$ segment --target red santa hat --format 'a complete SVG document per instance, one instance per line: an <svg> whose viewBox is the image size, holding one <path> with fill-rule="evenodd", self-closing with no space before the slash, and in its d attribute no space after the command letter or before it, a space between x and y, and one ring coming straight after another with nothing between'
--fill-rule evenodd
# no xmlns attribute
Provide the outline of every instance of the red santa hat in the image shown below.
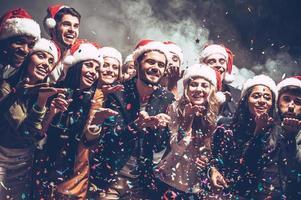
<svg viewBox="0 0 301 200"><path fill-rule="evenodd" d="M275 81L268 76L264 75L258 75L251 78L249 79L244 83L243 88L241 93L241 97L245 96L248 89L254 86L258 85L262 85L268 87L272 92L275 96L277 99L278 91L275 82Z"/></svg>
<svg viewBox="0 0 301 200"><path fill-rule="evenodd" d="M69 8L71 7L61 4L56 4L51 6L47 8L48 15L46 16L48 16L45 20L45 24L43 25L47 26L45 28L47 32L48 32L56 26L56 22L54 18L55 18L56 14L62 9L65 8Z"/></svg>
<svg viewBox="0 0 301 200"><path fill-rule="evenodd" d="M33 20L31 15L25 10L21 8L17 8L17 9L10 10L3 15L0 20L0 40L6 39L11 37L24 35L29 36L31 36L37 39L39 39L41 34L40 26L37 22Z"/></svg>
<svg viewBox="0 0 301 200"><path fill-rule="evenodd" d="M218 92L216 92L216 96L219 102L222 103L226 101L226 98L224 94L220 91L222 87L222 84L220 74L215 70L208 66L204 64L196 64L194 65L193 65L187 69L186 70L183 78L183 82L184 88L186 88L189 80L193 78L201 77L209 81L212 85L216 87Z"/></svg>
<svg viewBox="0 0 301 200"><path fill-rule="evenodd" d="M166 46L168 50L172 53L176 54L179 58L180 59L180 63L183 63L184 56L183 54L183 50L177 45L173 42L169 41L164 41L166 42L163 42ZM172 59L171 57L170 59Z"/></svg>
<svg viewBox="0 0 301 200"><path fill-rule="evenodd" d="M122 65L122 54L116 49L112 47L102 47L100 50L100 51L103 56L103 58L108 57L113 58L117 60L118 60L119 64Z"/></svg>
<svg viewBox="0 0 301 200"><path fill-rule="evenodd" d="M33 48L31 52L31 54L32 54L38 51L44 51L50 54L54 57L54 62L57 63L60 57L60 48L52 41L44 38L40 38L42 39L39 39Z"/></svg>
<svg viewBox="0 0 301 200"><path fill-rule="evenodd" d="M226 83L230 83L234 81L234 77L232 74L233 62L233 58L234 56L230 49L227 48L222 45L213 44L205 46L200 55L200 61L204 63L205 61L210 55L215 54L219 54L225 57L225 60L227 60L227 68L224 80Z"/></svg>
<svg viewBox="0 0 301 200"><path fill-rule="evenodd" d="M277 89L279 93L283 88L287 87L292 86L296 87L301 88L301 76L296 76L288 78L287 78L283 80L279 83L278 82Z"/></svg>
<svg viewBox="0 0 301 200"><path fill-rule="evenodd" d="M165 56L167 60L169 57L169 51L164 43L157 41L147 39L143 39L137 44L135 49L133 53L133 57L134 61L136 61L138 57L146 52L151 51L157 51L155 50L162 52Z"/></svg>
<svg viewBox="0 0 301 200"><path fill-rule="evenodd" d="M100 51L100 46L96 43L89 42L85 40L77 40L75 44L70 48L70 55L69 55L63 60L64 64L69 65L74 65L80 62L91 59L97 61L102 67L103 63L103 56Z"/></svg>

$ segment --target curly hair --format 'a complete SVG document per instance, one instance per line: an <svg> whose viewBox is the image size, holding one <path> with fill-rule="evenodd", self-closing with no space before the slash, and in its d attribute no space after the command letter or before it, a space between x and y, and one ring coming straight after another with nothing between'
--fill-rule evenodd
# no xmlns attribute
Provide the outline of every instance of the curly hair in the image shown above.
<svg viewBox="0 0 301 200"><path fill-rule="evenodd" d="M216 125L216 121L218 114L220 104L217 99L216 94L216 89L211 83L210 85L211 89L206 101L206 106L205 104L206 109L204 117L203 116L202 120L206 126L201 128L205 132L212 131L212 130ZM178 108L180 112L183 112L184 108L186 104L190 103L190 101L187 95L188 85L190 84L191 80L195 79L197 77L191 78L193 79L188 80L187 84L184 85L184 93L182 97L180 98L179 102L179 106Z"/></svg>

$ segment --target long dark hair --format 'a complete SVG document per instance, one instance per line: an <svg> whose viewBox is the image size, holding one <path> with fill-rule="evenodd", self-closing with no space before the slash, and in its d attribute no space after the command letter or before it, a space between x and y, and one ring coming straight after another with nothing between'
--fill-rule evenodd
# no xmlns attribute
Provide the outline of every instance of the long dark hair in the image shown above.
<svg viewBox="0 0 301 200"><path fill-rule="evenodd" d="M248 138L252 137L256 127L255 119L252 115L249 110L249 106L248 99L251 94L251 93L255 86L253 86L247 90L245 94L240 100L236 111L234 115L232 120L231 127L233 131L233 133L239 142L244 142L249 139ZM272 105L268 113L273 119L277 119L276 116L276 97L274 93L272 91ZM269 127L272 128L274 127Z"/></svg>

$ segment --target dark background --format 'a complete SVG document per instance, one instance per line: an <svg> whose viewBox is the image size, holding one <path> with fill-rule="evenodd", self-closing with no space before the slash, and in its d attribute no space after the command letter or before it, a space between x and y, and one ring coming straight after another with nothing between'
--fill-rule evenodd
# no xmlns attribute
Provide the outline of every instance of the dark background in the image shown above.
<svg viewBox="0 0 301 200"><path fill-rule="evenodd" d="M301 36L301 1L297 0L187 0L147 0L143 1L129 0L116 0L112 1L98 0L75 0L71 1L39 0L0 0L0 15L4 14L6 10L17 7L23 7L31 13L35 20L41 23L46 14L46 10L49 5L60 2L75 8L82 14L80 37L96 41L105 46L113 46L120 50L124 57L131 51L140 39L145 38L174 41L183 48L186 59L184 65L189 65L195 63L199 52L205 44L211 42L222 43L231 48L235 54L234 64L240 69L239 73L245 77L261 73L269 74L278 82L282 77L300 74Z"/></svg>

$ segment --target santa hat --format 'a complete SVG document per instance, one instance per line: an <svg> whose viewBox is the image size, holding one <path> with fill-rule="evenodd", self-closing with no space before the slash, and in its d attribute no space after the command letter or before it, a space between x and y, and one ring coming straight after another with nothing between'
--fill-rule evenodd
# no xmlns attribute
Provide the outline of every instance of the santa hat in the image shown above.
<svg viewBox="0 0 301 200"><path fill-rule="evenodd" d="M122 64L122 56L120 52L116 49L112 47L102 47L100 50L100 51L103 56L103 58L108 57L116 59L120 64L121 66Z"/></svg>
<svg viewBox="0 0 301 200"><path fill-rule="evenodd" d="M16 8L18 9L14 9L7 12L1 17L0 22L0 40L1 40L16 36L23 36L21 35L31 36L37 39L40 38L41 32L39 24L35 21L33 20L31 15L25 10L21 8Z"/></svg>
<svg viewBox="0 0 301 200"><path fill-rule="evenodd" d="M58 46L52 41L44 38L40 38L35 45L32 50L31 53L32 54L38 51L42 51L46 52L50 54L54 57L54 62L57 63L60 57L60 50Z"/></svg>
<svg viewBox="0 0 301 200"><path fill-rule="evenodd" d="M241 93L241 97L245 96L248 89L254 86L258 85L262 85L268 87L274 94L277 99L277 97L278 93L276 85L273 79L272 80L269 76L263 75L258 75L251 78L249 79L244 83L243 88Z"/></svg>
<svg viewBox="0 0 301 200"><path fill-rule="evenodd" d="M301 76L295 76L293 77L287 78L283 80L279 83L278 82L277 88L278 92L279 92L286 87L292 86L296 87L301 88Z"/></svg>
<svg viewBox="0 0 301 200"><path fill-rule="evenodd" d="M52 29L56 26L56 22L54 18L55 18L56 15L61 9L66 8L71 8L67 6L62 4L56 4L51 6L47 8L48 15L46 16L48 16L45 20L44 26L45 30L49 33L50 29Z"/></svg>
<svg viewBox="0 0 301 200"><path fill-rule="evenodd" d="M137 44L135 49L133 53L133 57L134 61L136 61L138 57L148 51L152 51L156 50L162 52L165 56L167 60L169 57L169 51L164 43L157 41L147 39L143 39L145 40L142 40Z"/></svg>
<svg viewBox="0 0 301 200"><path fill-rule="evenodd" d="M124 61L124 64L128 63L126 62L134 61L133 56L133 54L129 54Z"/></svg>
<svg viewBox="0 0 301 200"><path fill-rule="evenodd" d="M102 67L103 63L103 57L100 51L100 47L98 44L89 42L85 40L77 40L75 44L70 48L70 55L69 55L63 60L64 64L69 65L74 65L80 62L91 59L97 61Z"/></svg>
<svg viewBox="0 0 301 200"><path fill-rule="evenodd" d="M234 56L230 49L227 48L222 45L212 44L211 45L205 46L200 55L200 61L203 62L211 55L214 54L219 54L225 57L225 60L227 60L227 69L224 80L226 83L230 83L234 81L234 77L232 74L233 60L233 56Z"/></svg>
<svg viewBox="0 0 301 200"><path fill-rule="evenodd" d="M170 41L165 41L167 42L163 42L166 46L168 50L172 53L176 54L179 58L180 59L180 63L183 63L183 57L184 59L183 51L179 46L174 43Z"/></svg>
<svg viewBox="0 0 301 200"><path fill-rule="evenodd" d="M188 68L185 73L183 78L183 82L184 88L186 88L189 80L193 78L200 77L201 77L207 80L214 86L217 88L218 92L216 92L216 96L220 104L226 101L226 99L225 95L221 92L220 91L222 87L222 84L220 74L215 70L208 66L204 64L195 64Z"/></svg>

